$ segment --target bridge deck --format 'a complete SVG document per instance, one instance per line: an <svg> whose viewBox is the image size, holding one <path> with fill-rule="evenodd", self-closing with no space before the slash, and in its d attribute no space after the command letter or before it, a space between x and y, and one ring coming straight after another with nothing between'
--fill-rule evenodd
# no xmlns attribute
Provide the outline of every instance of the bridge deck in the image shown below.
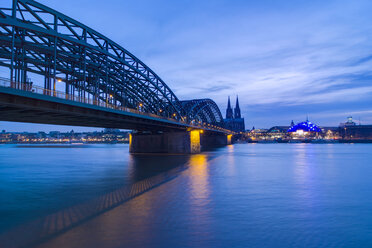
<svg viewBox="0 0 372 248"><path fill-rule="evenodd" d="M0 68L9 71L9 80L3 80L0 92L0 120L66 125L105 127L145 131L162 130L180 130L201 129L228 134L232 132L223 128L225 124L219 106L211 99L205 98L180 101L167 84L150 68L138 58L121 46L104 35L68 16L35 1L27 0L14 0L12 6L0 6ZM36 81L39 86L31 85ZM64 92L55 91L64 88Z"/></svg>
<svg viewBox="0 0 372 248"><path fill-rule="evenodd" d="M0 119L3 121L12 121L49 124L80 126L101 127L127 129L148 131L153 130L165 131L174 130L201 129L209 131L226 133L230 131L216 126L191 125L181 121L177 121L173 119L142 112L137 110L113 105L100 101L100 102L85 98L69 96L62 92L47 90L40 87L17 83L12 83L6 80L0 80Z"/></svg>

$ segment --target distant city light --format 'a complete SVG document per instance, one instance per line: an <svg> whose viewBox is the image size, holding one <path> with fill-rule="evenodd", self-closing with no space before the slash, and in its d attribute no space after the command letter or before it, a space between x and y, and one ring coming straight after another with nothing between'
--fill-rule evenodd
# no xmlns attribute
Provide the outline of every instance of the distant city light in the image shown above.
<svg viewBox="0 0 372 248"><path fill-rule="evenodd" d="M294 133L301 133L298 131L307 132L316 132L320 133L321 131L321 129L319 127L312 123L308 121L304 122L302 122L295 125L289 128L287 132Z"/></svg>

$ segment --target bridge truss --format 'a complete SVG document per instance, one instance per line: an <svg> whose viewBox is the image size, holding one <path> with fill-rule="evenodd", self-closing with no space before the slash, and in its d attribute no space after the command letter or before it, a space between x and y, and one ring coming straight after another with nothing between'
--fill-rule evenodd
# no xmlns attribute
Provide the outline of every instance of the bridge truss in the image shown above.
<svg viewBox="0 0 372 248"><path fill-rule="evenodd" d="M33 84L30 75L40 75L44 84L45 94L53 95L57 87L62 85L67 99L89 99L89 102L106 103L111 105L134 109L144 112L185 122L191 123L195 122L212 123L218 126L223 126L223 118L217 105L211 99L194 100L181 102L172 91L159 76L135 56L119 45L98 32L67 16L33 0L14 0L10 8L0 7L0 66L9 68L10 74L10 81L25 84Z"/></svg>
<svg viewBox="0 0 372 248"><path fill-rule="evenodd" d="M195 99L193 100L185 101L181 101L181 103L189 118L193 118L192 121L194 123L206 123L211 124L218 125L223 122L223 118L221 113L217 105L213 100L209 99Z"/></svg>

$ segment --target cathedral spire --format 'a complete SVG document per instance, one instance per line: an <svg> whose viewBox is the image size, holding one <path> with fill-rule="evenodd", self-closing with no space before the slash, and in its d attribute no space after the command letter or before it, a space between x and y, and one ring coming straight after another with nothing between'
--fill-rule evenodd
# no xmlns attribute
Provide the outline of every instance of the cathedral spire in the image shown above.
<svg viewBox="0 0 372 248"><path fill-rule="evenodd" d="M238 97L237 95L236 101L236 105L234 111L234 118L241 118L241 112L240 110Z"/></svg>
<svg viewBox="0 0 372 248"><path fill-rule="evenodd" d="M228 104L226 112L226 119L233 119L233 111L231 107L230 98L229 96L228 99Z"/></svg>

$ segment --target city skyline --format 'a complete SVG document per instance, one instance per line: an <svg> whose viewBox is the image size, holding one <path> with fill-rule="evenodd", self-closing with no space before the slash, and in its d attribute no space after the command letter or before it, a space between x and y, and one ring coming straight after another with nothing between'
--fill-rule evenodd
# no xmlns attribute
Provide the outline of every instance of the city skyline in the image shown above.
<svg viewBox="0 0 372 248"><path fill-rule="evenodd" d="M247 129L253 126L266 128L275 125L287 125L292 119L296 122L305 120L307 115L314 122L322 126L336 126L350 115L365 124L372 123L371 95L372 89L369 82L371 75L369 68L372 64L371 29L368 25L369 12L372 8L372 3L365 1L316 1L299 3L298 1L262 1L258 3L249 1L159 1L124 2L118 1L81 1L77 3L70 0L64 1L39 1L72 17L111 38L142 60L162 78L180 99L192 99L196 94L211 98L217 102L223 114L226 108L228 95L233 98L238 94L241 108ZM9 131L96 130L96 128L52 126L47 125L0 122L1 128ZM86 10L82 16L80 9ZM77 7L71 9L72 3Z"/></svg>

